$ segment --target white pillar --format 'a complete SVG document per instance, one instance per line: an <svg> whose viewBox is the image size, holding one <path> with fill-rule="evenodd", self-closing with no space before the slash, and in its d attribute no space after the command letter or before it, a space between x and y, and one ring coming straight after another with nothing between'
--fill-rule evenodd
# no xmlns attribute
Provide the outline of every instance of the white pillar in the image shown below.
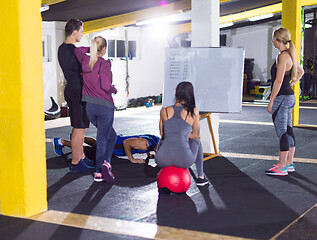
<svg viewBox="0 0 317 240"><path fill-rule="evenodd" d="M219 0L192 0L192 19L191 26L192 40L191 47L219 47Z"/></svg>
<svg viewBox="0 0 317 240"><path fill-rule="evenodd" d="M219 16L220 18L219 9L220 5L219 0L191 0L192 7L191 36L192 40L191 45L193 47L219 47ZM207 121L206 119L200 122L201 128L201 139L204 152L213 153L212 141ZM219 114L215 113L211 113L211 120L218 151L219 149Z"/></svg>

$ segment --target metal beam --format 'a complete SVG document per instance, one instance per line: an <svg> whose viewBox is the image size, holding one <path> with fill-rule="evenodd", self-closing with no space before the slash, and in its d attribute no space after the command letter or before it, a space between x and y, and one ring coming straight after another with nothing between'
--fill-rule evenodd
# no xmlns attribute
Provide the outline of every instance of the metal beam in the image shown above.
<svg viewBox="0 0 317 240"><path fill-rule="evenodd" d="M274 13L281 12L282 10L282 3L276 3L278 4L274 4L267 6L251 10L245 11L240 13L225 15L226 16L221 16L220 19L219 23L221 24L223 23L232 22L245 19L252 17L270 13Z"/></svg>
<svg viewBox="0 0 317 240"><path fill-rule="evenodd" d="M301 24L302 4L303 4L302 0L283 0L282 2L283 6L282 19L282 26L288 29L289 30L291 35L291 39L295 46L296 47L296 51L297 61L300 62L301 35ZM292 112L292 116L293 126L297 126L299 123L299 100L300 86L300 82L298 81L292 88L296 97L296 103L294 107Z"/></svg>
<svg viewBox="0 0 317 240"><path fill-rule="evenodd" d="M302 6L304 6L317 5L317 0L302 0Z"/></svg>
<svg viewBox="0 0 317 240"><path fill-rule="evenodd" d="M242 12L240 13L221 16L219 20L219 24L225 23L228 22L232 22L249 18L250 17L256 16L269 13L274 13L281 12L282 10L282 3L277 3L279 4L274 4L272 5L260 8ZM178 25L180 29L177 32L178 34L183 32L180 31L188 32L191 31L191 23L184 23L186 24L182 24Z"/></svg>
<svg viewBox="0 0 317 240"><path fill-rule="evenodd" d="M41 3L42 4L52 5L55 4L66 1L67 0L42 0Z"/></svg>
<svg viewBox="0 0 317 240"><path fill-rule="evenodd" d="M135 24L137 21L142 20L161 17L177 13L183 10L191 9L191 0L183 0L176 2L172 3L162 6L155 7L129 13L100 19L88 21L84 22L84 34L113 28L125 25Z"/></svg>
<svg viewBox="0 0 317 240"><path fill-rule="evenodd" d="M1 2L1 8L0 35L2 48L0 58L0 70L1 74L0 87L1 91L0 96L0 164L1 168L0 173L0 211L1 215L5 215L19 217L28 217L42 212L47 210L47 187L45 145L43 90L41 23L41 17L40 12L41 0L12 0ZM31 85L29 79L33 79ZM6 238L3 234L1 238Z"/></svg>
<svg viewBox="0 0 317 240"><path fill-rule="evenodd" d="M113 28L125 25L134 24L139 20L160 17L179 12L179 11L191 9L191 0L184 0L178 2L169 4L164 6L156 7L125 14L85 22L84 27L85 34L89 33ZM282 3L278 3L267 6L234 14L224 15L226 16L221 16L219 22L220 24L228 22L232 22L245 19L252 17L270 13L277 13L282 12ZM191 31L191 23L186 23L184 24L180 24L173 27L177 34ZM302 6L317 5L317 0L302 0ZM44 2L64 1L66 0L41 0ZM233 0L220 0L220 3L227 2Z"/></svg>

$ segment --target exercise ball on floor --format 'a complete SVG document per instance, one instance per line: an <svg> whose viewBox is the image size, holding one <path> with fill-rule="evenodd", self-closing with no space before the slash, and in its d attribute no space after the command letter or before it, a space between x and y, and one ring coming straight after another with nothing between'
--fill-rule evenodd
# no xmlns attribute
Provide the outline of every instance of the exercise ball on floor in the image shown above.
<svg viewBox="0 0 317 240"><path fill-rule="evenodd" d="M170 167L165 167L161 169L157 176L157 185L160 191L160 189L162 189L166 188L170 191L174 193L183 193L187 191L188 190L191 183L191 179L189 171L186 169L176 167L172 166L168 166Z"/></svg>

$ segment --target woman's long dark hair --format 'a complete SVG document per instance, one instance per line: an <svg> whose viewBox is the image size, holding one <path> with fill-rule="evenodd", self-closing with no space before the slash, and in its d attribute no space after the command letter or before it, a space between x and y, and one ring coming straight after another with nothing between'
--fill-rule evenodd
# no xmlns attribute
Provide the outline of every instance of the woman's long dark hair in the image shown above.
<svg viewBox="0 0 317 240"><path fill-rule="evenodd" d="M194 114L195 102L194 91L192 83L185 81L184 82L180 82L177 86L175 95L176 99L176 101L180 103L183 102L184 102L183 106L186 108L187 112L189 112L193 118Z"/></svg>

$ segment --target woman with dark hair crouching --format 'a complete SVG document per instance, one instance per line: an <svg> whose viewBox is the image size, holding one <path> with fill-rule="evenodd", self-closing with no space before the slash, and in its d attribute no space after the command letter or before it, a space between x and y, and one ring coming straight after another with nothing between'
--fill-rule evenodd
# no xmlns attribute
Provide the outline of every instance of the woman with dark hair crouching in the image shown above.
<svg viewBox="0 0 317 240"><path fill-rule="evenodd" d="M177 85L175 96L176 100L174 105L162 108L160 112L160 121L159 125L161 137L161 143L155 156L155 160L158 166L162 168L164 167L173 166L181 168L188 168L195 163L198 172L197 185L201 186L209 184L207 179L204 177L203 168L203 153L200 138L199 111L195 106L195 100L193 86L190 82L182 82Z"/></svg>

